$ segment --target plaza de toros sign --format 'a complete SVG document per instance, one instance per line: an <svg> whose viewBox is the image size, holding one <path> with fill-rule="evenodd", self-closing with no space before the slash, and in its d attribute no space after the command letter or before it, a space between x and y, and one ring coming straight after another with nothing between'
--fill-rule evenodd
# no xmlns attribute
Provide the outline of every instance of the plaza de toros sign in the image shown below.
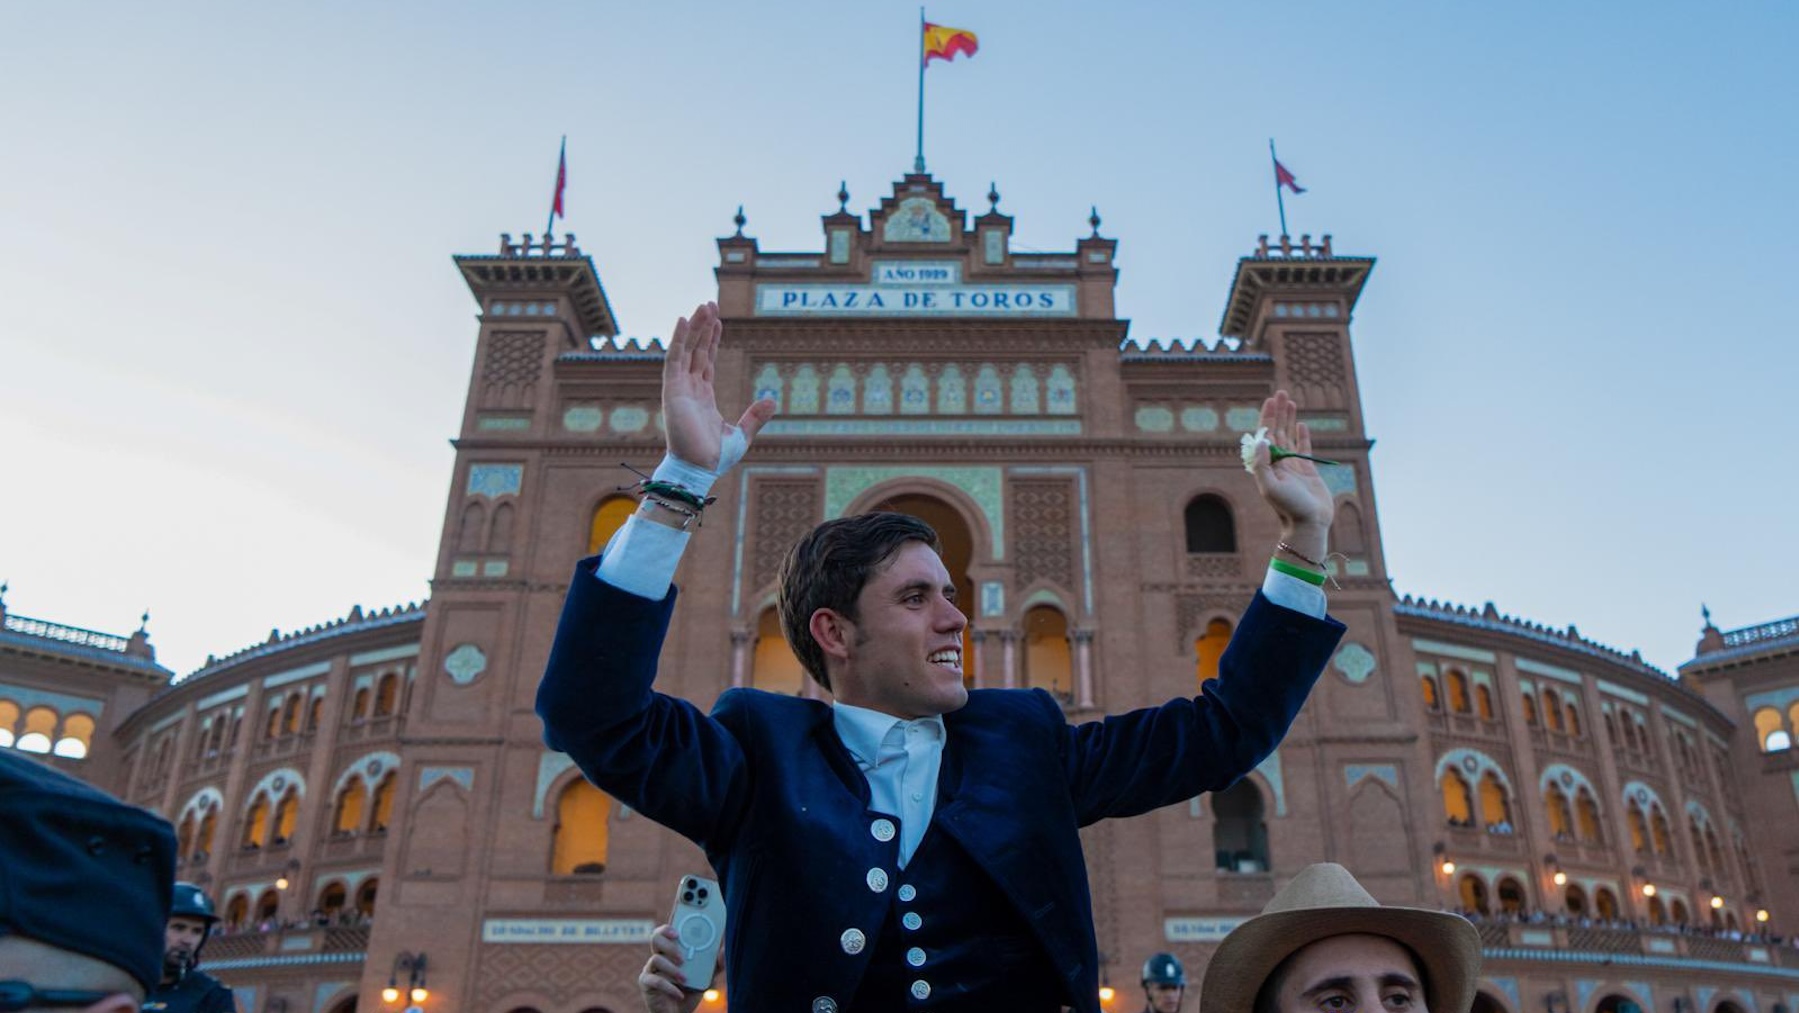
<svg viewBox="0 0 1799 1013"><path fill-rule="evenodd" d="M1014 284L962 284L960 265L953 261L887 261L874 264L870 284L766 283L757 285L755 313L759 316L1033 316L1071 317L1076 315L1076 295L1073 285L1022 282Z"/></svg>

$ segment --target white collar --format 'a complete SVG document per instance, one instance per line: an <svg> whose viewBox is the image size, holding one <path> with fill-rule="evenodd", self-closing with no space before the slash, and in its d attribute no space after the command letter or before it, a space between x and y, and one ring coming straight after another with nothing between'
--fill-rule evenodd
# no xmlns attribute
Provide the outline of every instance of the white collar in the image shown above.
<svg viewBox="0 0 1799 1013"><path fill-rule="evenodd" d="M848 751L860 761L870 766L876 766L882 744L896 727L914 725L931 730L936 741L941 742L945 736L945 727L941 715L933 715L908 721L883 712L835 701L832 705L835 730Z"/></svg>

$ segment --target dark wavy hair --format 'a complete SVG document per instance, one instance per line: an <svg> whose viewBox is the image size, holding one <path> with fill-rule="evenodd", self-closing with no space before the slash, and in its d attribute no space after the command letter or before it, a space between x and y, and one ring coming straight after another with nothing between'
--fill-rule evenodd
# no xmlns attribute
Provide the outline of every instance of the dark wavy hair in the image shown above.
<svg viewBox="0 0 1799 1013"><path fill-rule="evenodd" d="M828 691L832 689L822 649L810 633L810 619L819 608L828 608L855 621L857 598L870 577L908 542L921 542L941 553L941 544L935 531L925 521L900 513L874 512L825 522L812 530L795 545L782 562L779 579L778 604L783 630L790 647L811 678Z"/></svg>

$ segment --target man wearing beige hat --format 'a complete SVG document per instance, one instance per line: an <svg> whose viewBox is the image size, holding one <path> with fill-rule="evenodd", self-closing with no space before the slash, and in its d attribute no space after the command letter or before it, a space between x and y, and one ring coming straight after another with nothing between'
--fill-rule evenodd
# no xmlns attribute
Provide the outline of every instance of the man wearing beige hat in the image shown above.
<svg viewBox="0 0 1799 1013"><path fill-rule="evenodd" d="M1226 937L1212 959L1202 984L1200 1013L1468 1013L1474 998L1482 960L1478 931L1460 915L1423 909L1381 906L1341 865L1322 863L1307 867L1278 892L1260 915L1241 924Z"/></svg>

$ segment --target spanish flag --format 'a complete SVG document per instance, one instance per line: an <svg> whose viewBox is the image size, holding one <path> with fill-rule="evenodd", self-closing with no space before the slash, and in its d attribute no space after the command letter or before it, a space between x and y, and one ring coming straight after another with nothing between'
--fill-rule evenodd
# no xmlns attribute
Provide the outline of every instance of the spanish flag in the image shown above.
<svg viewBox="0 0 1799 1013"><path fill-rule="evenodd" d="M978 51L978 40L976 34L970 31L925 22L923 26L923 48L925 65L933 58L949 61L959 54L971 57Z"/></svg>

